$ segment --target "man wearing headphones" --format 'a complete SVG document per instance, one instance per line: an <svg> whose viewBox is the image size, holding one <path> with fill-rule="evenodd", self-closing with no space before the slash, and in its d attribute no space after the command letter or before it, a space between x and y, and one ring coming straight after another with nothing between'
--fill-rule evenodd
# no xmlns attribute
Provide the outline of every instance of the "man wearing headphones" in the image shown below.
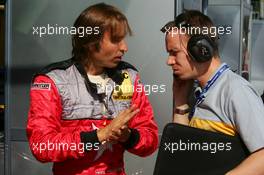
<svg viewBox="0 0 264 175"><path fill-rule="evenodd" d="M168 23L160 30L166 34L165 41L168 54L167 64L172 67L174 77L173 88L173 121L179 123L185 124L190 126L215 132L222 133L233 136L237 134L241 137L247 148L250 152L250 156L244 160L241 164L227 173L229 175L264 175L264 129L263 125L264 121L264 108L260 97L248 82L238 75L232 72L227 64L221 62L218 51L217 42L217 37L214 37L209 33L205 35L191 30L192 27L201 29L214 27L210 18L198 11L191 10L183 13L176 17L174 21ZM196 93L196 102L192 110L188 106L188 96L195 80L201 89L200 93Z"/></svg>

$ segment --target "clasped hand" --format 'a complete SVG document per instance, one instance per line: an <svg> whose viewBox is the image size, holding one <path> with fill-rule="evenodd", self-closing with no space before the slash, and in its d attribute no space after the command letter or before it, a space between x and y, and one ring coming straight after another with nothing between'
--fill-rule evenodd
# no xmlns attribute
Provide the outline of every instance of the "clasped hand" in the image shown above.
<svg viewBox="0 0 264 175"><path fill-rule="evenodd" d="M106 141L117 142L126 142L128 139L131 133L131 131L129 127L127 125L130 120L139 112L139 109L135 106L137 105L131 105L133 106L120 112L117 117L116 117L105 127L98 130L97 131L98 140L102 143Z"/></svg>

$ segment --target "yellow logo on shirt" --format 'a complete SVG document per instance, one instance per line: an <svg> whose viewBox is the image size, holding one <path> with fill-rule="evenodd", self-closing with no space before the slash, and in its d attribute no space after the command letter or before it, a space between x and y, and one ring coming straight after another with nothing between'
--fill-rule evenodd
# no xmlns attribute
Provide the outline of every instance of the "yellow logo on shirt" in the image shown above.
<svg viewBox="0 0 264 175"><path fill-rule="evenodd" d="M126 71L125 70L122 74L124 79L121 85L115 85L115 88L112 96L114 100L131 100L133 95L133 85L128 72Z"/></svg>

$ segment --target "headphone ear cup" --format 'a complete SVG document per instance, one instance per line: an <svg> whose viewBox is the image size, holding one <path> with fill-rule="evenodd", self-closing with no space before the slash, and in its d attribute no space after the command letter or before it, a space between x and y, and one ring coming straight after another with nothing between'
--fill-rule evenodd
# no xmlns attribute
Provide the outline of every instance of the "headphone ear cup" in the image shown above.
<svg viewBox="0 0 264 175"><path fill-rule="evenodd" d="M198 62L204 62L208 61L213 58L214 46L213 41L208 36L204 35L193 35L189 40L187 46L187 51L192 60Z"/></svg>

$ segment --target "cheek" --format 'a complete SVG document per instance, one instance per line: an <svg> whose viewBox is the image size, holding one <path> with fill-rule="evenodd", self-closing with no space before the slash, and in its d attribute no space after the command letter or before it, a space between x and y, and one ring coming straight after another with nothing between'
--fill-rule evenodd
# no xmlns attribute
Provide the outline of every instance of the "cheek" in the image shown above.
<svg viewBox="0 0 264 175"><path fill-rule="evenodd" d="M178 54L178 61L182 64L186 66L190 65L190 60L188 56L184 53L180 52L182 53Z"/></svg>
<svg viewBox="0 0 264 175"><path fill-rule="evenodd" d="M193 63L190 59L190 58L185 55L184 59L182 59L182 62L181 62L183 66L184 66L186 71L189 72L193 72L195 67L193 64Z"/></svg>
<svg viewBox="0 0 264 175"><path fill-rule="evenodd" d="M105 47L104 51L104 55L109 57L114 56L117 52L117 51L116 47L112 46L113 45L108 45L108 47Z"/></svg>

